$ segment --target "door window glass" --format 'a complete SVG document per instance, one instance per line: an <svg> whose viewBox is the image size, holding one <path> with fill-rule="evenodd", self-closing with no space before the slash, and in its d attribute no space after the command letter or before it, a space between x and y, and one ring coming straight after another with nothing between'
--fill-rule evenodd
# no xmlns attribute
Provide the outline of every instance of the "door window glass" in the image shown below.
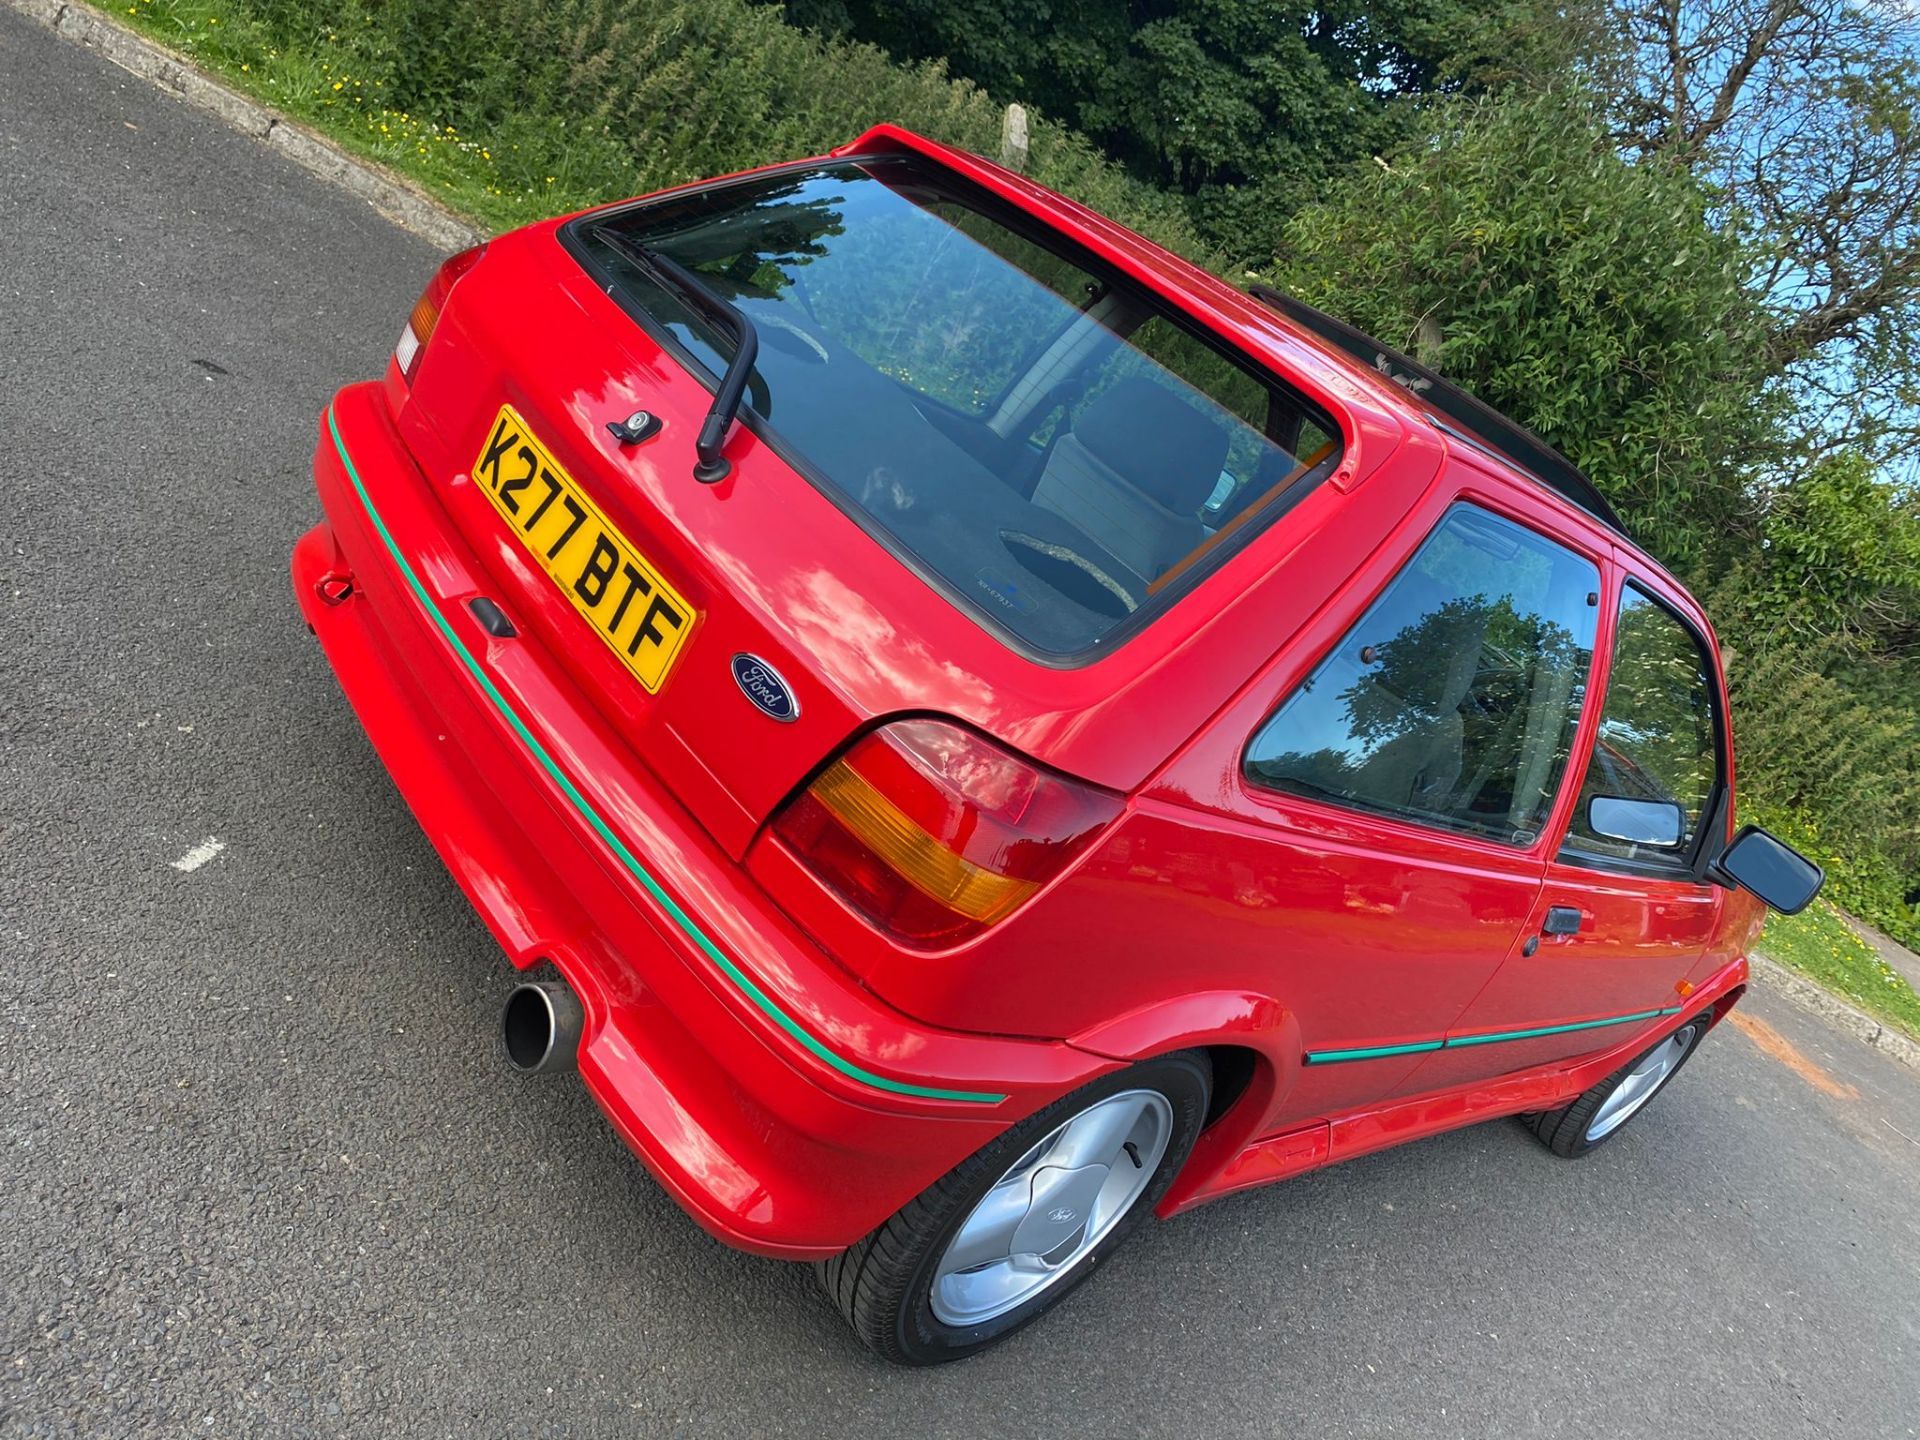
<svg viewBox="0 0 1920 1440"><path fill-rule="evenodd" d="M1620 859L1682 862L1690 856L1718 776L1715 740L1714 689L1702 650L1691 630L1659 603L1630 586L1623 591L1605 704L1566 846L1567 851ZM1679 843L1655 847L1600 835L1589 825L1588 804L1595 795L1678 804L1683 816Z"/></svg>
<svg viewBox="0 0 1920 1440"><path fill-rule="evenodd" d="M1544 825L1568 758L1591 663L1599 575L1593 563L1517 525L1471 506L1457 505L1336 648L1257 733L1247 753L1246 774L1257 784L1523 845L1533 842Z"/></svg>

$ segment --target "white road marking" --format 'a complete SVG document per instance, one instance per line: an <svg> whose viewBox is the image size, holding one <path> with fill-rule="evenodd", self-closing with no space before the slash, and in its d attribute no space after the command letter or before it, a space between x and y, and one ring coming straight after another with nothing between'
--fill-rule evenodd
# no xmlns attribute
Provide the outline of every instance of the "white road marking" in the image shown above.
<svg viewBox="0 0 1920 1440"><path fill-rule="evenodd" d="M226 849L225 843L210 835L206 840L188 850L184 855L171 863L172 867L183 872L191 872L198 869Z"/></svg>

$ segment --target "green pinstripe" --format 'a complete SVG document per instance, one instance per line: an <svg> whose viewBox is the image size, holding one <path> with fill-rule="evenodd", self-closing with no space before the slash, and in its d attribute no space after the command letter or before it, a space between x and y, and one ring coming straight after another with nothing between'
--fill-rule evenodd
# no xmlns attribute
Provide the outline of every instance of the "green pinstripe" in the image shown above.
<svg viewBox="0 0 1920 1440"><path fill-rule="evenodd" d="M1322 1064L1382 1058L1399 1055L1436 1051L1443 1048L1444 1041L1437 1039L1417 1042L1321 1051L1307 1053L1307 1063Z"/></svg>
<svg viewBox="0 0 1920 1440"><path fill-rule="evenodd" d="M527 749L617 859L729 981L761 1011L807 1051L842 1074L874 1089L906 1096L993 1105L1008 1098L1003 1094L921 1086L878 1075L837 1053L793 1018L725 953L673 899L628 848L531 731L487 675L443 615L392 536L366 488L343 441L332 406L328 406L327 419L332 441L363 507L404 580L444 640Z"/></svg>
<svg viewBox="0 0 1920 1440"><path fill-rule="evenodd" d="M1589 1021L1560 1024L1512 1031L1449 1037L1446 1042L1446 1048L1459 1048L1580 1031L1642 1021L1678 1013L1680 1006L1664 1009L1656 1009Z"/></svg>
<svg viewBox="0 0 1920 1440"><path fill-rule="evenodd" d="M1447 1037L1401 1044L1306 1052L1305 1062L1312 1065L1338 1063L1520 1040L1607 1027L1664 1017L1680 1013L1681 1006L1641 1011L1599 1019L1506 1031Z"/></svg>

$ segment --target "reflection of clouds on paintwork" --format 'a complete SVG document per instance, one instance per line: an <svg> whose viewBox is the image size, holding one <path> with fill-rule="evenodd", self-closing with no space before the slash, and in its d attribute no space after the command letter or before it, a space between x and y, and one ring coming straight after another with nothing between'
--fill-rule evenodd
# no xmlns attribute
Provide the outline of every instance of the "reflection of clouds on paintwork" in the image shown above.
<svg viewBox="0 0 1920 1440"><path fill-rule="evenodd" d="M701 540L703 558L715 568L720 585L749 609L771 618L773 632L808 660L813 673L850 695L889 694L977 718L994 712L995 691L982 678L963 666L938 658L923 637L904 632L867 597L820 564L804 564L776 571L731 550L709 525ZM661 472L655 458L660 452L649 445L622 456L629 483L642 493L633 502L656 509L665 525L684 534L696 529L692 508L710 502L706 490L673 484L678 477ZM563 406L581 432L591 435L603 415L630 410L642 397L635 387L609 382L603 386L572 391ZM758 443L736 431L735 443Z"/></svg>
<svg viewBox="0 0 1920 1440"><path fill-rule="evenodd" d="M994 691L981 677L953 663L936 659L923 639L903 633L863 595L825 567L814 566L786 571L770 581L736 556L720 550L709 555L731 588L758 608L783 620L797 649L809 657L823 674L856 694L878 690L976 716L991 711ZM934 676L944 683L936 689L928 684Z"/></svg>
<svg viewBox="0 0 1920 1440"><path fill-rule="evenodd" d="M831 649L838 661L829 668L841 674L862 673L897 696L915 696L925 692L929 675L937 674L944 682L941 705L976 715L992 708L994 689L978 676L950 662L937 659L921 639L905 635L837 575L823 568L806 571L792 592L786 614L797 631L822 652Z"/></svg>

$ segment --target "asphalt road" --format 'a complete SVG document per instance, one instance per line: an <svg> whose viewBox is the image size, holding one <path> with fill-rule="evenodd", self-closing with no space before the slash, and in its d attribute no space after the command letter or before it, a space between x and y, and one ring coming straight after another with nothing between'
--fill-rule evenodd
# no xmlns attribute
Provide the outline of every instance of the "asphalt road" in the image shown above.
<svg viewBox="0 0 1920 1440"><path fill-rule="evenodd" d="M1790 1050L1727 1026L1634 1129L1592 1160L1567 1165L1503 1122L1432 1140L1219 1204L1152 1232L1054 1318L987 1357L936 1373L898 1373L860 1352L802 1271L732 1253L704 1237L643 1173L576 1084L515 1081L492 1048L508 967L438 864L361 737L286 589L286 552L316 512L306 471L318 411L337 384L375 372L435 258L426 246L248 141L0 8L0 1141L0 1435L718 1435L1909 1436L1920 1433L1920 1077L1765 995L1749 1007ZM170 864L210 836L225 848L191 873Z"/></svg>

